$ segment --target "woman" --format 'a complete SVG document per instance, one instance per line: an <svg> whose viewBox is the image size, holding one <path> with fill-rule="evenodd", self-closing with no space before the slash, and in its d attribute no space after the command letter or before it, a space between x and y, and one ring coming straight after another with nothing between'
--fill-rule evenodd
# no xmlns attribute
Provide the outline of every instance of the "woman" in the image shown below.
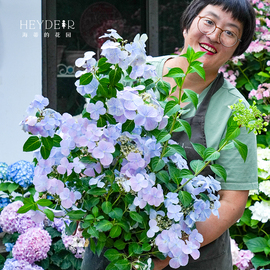
<svg viewBox="0 0 270 270"><path fill-rule="evenodd" d="M185 41L181 54L185 53L189 45L196 51L203 51L207 53L197 60L202 61L206 76L204 81L196 72L187 75L183 88L194 90L199 96L200 105L197 111L193 110L189 103L184 107L191 110L183 118L188 119L192 126L193 136L190 140L194 143L201 143L208 147L217 148L226 131L226 123L232 111L227 106L237 103L239 99L244 99L242 95L218 73L219 68L233 56L242 54L248 47L253 37L255 26L255 16L254 11L248 0L193 0L184 13L182 20L182 27ZM256 145L256 139L254 133L248 133L243 127L239 140L248 145L248 158L244 163L236 149L222 151L220 157L216 163L221 164L227 171L227 182L216 177L221 183L222 189L219 193L221 206L219 210L220 217L212 216L204 222L197 222L196 227L203 236L204 240L200 249L200 258L195 261L191 257L187 266L180 267L181 270L201 269L214 270L232 270L232 264L228 229L242 216L246 203L249 189L257 188ZM185 71L188 64L185 57L176 57L169 56L155 58L153 63L157 68L158 75L163 76L167 73L169 68L180 67ZM154 270L171 269L168 265L170 257L164 260L154 259ZM184 145L189 159L196 158L196 153L186 141ZM172 138L182 144L185 139L181 134L177 134ZM170 83L172 88L176 85L173 79L164 77L166 81ZM173 93L178 96L179 92Z"/></svg>

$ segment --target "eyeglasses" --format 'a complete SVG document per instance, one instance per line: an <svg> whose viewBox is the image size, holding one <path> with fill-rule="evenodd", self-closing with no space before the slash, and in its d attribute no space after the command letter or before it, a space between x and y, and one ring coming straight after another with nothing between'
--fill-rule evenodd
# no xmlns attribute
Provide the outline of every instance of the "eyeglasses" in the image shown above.
<svg viewBox="0 0 270 270"><path fill-rule="evenodd" d="M234 32L233 32L229 30L224 30L219 27L217 27L216 23L211 19L207 17L204 17L198 16L199 18L197 25L199 31L204 34L207 35L208 35L214 32L216 29L217 28L221 30L219 37L221 44L226 47L230 47L234 46L238 41L242 42L241 41Z"/></svg>

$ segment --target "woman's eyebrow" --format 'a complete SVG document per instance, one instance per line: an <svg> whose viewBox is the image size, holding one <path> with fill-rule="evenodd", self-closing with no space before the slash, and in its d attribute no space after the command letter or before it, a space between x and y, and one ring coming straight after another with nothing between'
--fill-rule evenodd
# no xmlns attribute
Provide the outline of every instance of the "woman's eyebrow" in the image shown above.
<svg viewBox="0 0 270 270"><path fill-rule="evenodd" d="M215 13L211 11L207 11L205 16L210 15L214 17L219 20L220 20L220 16L219 16ZM239 33L241 30L238 25L237 25L233 23L230 23L230 22L225 25L229 26L234 27L238 29Z"/></svg>

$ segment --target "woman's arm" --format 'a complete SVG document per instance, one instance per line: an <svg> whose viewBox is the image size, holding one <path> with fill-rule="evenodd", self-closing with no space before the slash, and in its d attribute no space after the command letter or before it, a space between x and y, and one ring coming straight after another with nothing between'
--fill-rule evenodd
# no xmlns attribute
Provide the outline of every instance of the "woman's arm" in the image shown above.
<svg viewBox="0 0 270 270"><path fill-rule="evenodd" d="M197 222L196 227L203 236L204 240L201 247L210 243L216 239L221 235L241 217L244 211L248 196L249 191L247 190L242 191L232 190L221 190L219 192L221 205L219 209L219 218L212 214L209 219L203 222ZM161 260L157 259L154 260L154 266L155 264L154 270L159 270L164 269L168 264L170 259L168 256L165 260Z"/></svg>

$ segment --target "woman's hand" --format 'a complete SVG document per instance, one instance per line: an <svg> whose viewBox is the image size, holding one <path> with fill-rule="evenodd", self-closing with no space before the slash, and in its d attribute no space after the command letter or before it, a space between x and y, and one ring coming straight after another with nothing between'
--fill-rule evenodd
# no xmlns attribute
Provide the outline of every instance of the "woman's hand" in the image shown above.
<svg viewBox="0 0 270 270"><path fill-rule="evenodd" d="M154 269L152 270L161 270L165 268L167 266L168 266L170 258L171 257L167 257L165 260L161 260L157 258L153 258L154 265Z"/></svg>

